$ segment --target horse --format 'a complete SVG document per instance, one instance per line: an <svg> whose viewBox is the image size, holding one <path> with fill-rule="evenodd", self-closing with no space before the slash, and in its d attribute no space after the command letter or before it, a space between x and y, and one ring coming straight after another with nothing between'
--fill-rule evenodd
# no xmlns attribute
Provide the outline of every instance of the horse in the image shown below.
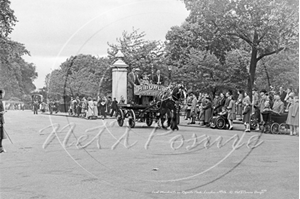
<svg viewBox="0 0 300 199"><path fill-rule="evenodd" d="M179 130L177 118L179 117L179 110L180 108L179 104L182 100L186 98L186 93L185 89L181 86L177 86L173 88L168 88L166 92L162 95L162 99L158 102L159 103L159 118L161 121L162 128L166 129L169 127L173 130ZM167 126L163 125L167 119Z"/></svg>

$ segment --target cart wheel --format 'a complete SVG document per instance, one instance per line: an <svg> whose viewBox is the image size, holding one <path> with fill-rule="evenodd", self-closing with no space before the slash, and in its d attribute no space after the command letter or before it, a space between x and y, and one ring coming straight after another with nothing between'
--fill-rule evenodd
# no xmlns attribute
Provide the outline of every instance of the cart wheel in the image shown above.
<svg viewBox="0 0 300 199"><path fill-rule="evenodd" d="M216 121L216 127L219 129L223 129L224 128L226 124L224 119L222 118L218 118Z"/></svg>
<svg viewBox="0 0 300 199"><path fill-rule="evenodd" d="M255 130L257 126L257 122L255 121L251 121L250 124L250 128L251 130Z"/></svg>
<svg viewBox="0 0 300 199"><path fill-rule="evenodd" d="M211 128L215 129L216 127L216 118L213 117L210 121L210 128Z"/></svg>
<svg viewBox="0 0 300 199"><path fill-rule="evenodd" d="M271 132L274 134L279 134L279 124L277 123L273 123L271 126Z"/></svg>
<svg viewBox="0 0 300 199"><path fill-rule="evenodd" d="M257 120L256 115L255 114L251 114L250 119L251 120Z"/></svg>
<svg viewBox="0 0 300 199"><path fill-rule="evenodd" d="M251 117L250 124L250 128L251 130L255 130L258 124L257 120L254 116L253 114Z"/></svg>
<svg viewBox="0 0 300 199"><path fill-rule="evenodd" d="M150 127L152 125L153 121L153 119L151 114L147 114L146 121L147 126Z"/></svg>
<svg viewBox="0 0 300 199"><path fill-rule="evenodd" d="M264 127L264 133L272 133L271 130L271 126L268 124L267 123Z"/></svg>
<svg viewBox="0 0 300 199"><path fill-rule="evenodd" d="M124 115L124 113L122 109L119 109L117 116L117 121L119 126L122 127L124 123L124 118L125 120Z"/></svg>
<svg viewBox="0 0 300 199"><path fill-rule="evenodd" d="M129 120L128 118L128 125L129 123L130 128L134 128L135 126L135 121L136 119L135 114L133 110L129 110L131 111L128 111L128 116Z"/></svg>
<svg viewBox="0 0 300 199"><path fill-rule="evenodd" d="M282 134L288 134L289 132L288 128L289 130L289 126L287 124L283 123L279 125L279 132Z"/></svg>
<svg viewBox="0 0 300 199"><path fill-rule="evenodd" d="M263 123L259 123L261 124L257 124L259 125L259 129L261 133L264 133L264 128L265 124Z"/></svg>

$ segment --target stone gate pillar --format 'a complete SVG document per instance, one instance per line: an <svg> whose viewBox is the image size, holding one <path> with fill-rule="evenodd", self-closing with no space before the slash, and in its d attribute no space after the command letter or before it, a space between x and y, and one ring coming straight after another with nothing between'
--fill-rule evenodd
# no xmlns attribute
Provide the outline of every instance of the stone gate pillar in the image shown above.
<svg viewBox="0 0 300 199"><path fill-rule="evenodd" d="M112 99L115 98L119 103L122 95L127 104L127 71L128 65L124 62L123 62L121 58L125 57L124 56L120 50L119 50L115 57L118 58L116 62L111 66L112 70Z"/></svg>

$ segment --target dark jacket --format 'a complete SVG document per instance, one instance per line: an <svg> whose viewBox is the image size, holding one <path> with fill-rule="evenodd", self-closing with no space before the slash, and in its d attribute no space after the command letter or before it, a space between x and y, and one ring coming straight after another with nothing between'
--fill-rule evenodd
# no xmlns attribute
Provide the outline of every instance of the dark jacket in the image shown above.
<svg viewBox="0 0 300 199"><path fill-rule="evenodd" d="M284 101L284 100L287 94L286 91L284 91L280 94L280 98L283 103Z"/></svg>
<svg viewBox="0 0 300 199"><path fill-rule="evenodd" d="M134 84L139 85L140 85L139 77L135 74L132 72L131 71L128 75L128 84L129 82L128 87L134 88L133 87Z"/></svg>
<svg viewBox="0 0 300 199"><path fill-rule="evenodd" d="M112 101L112 107L111 105L112 109L117 109L118 108L118 104L117 100L113 100L115 101Z"/></svg>
<svg viewBox="0 0 300 199"><path fill-rule="evenodd" d="M0 101L0 112L3 112L4 110L4 106L1 98ZM0 124L3 124L4 122L4 118L2 113L0 113Z"/></svg>
<svg viewBox="0 0 300 199"><path fill-rule="evenodd" d="M224 98L219 98L217 102L217 104L215 108L216 112L218 113L222 111L222 108L225 104L225 98L223 97Z"/></svg>
<svg viewBox="0 0 300 199"><path fill-rule="evenodd" d="M225 101L224 106L227 108L228 107L231 100L228 96Z"/></svg>
<svg viewBox="0 0 300 199"><path fill-rule="evenodd" d="M152 83L154 84L158 84L158 77L156 74L153 78ZM164 79L165 79L163 75L160 75L160 85L164 85Z"/></svg>

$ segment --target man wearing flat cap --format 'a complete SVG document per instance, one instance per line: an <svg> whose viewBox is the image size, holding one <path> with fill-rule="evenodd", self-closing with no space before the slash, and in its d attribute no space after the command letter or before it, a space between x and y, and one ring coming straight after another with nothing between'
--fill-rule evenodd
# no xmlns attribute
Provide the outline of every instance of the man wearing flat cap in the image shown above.
<svg viewBox="0 0 300 199"><path fill-rule="evenodd" d="M134 101L135 98L134 93L134 85L140 85L139 77L138 76L138 72L141 70L137 68L133 68L131 72L128 75L128 100L126 101L130 102Z"/></svg>

